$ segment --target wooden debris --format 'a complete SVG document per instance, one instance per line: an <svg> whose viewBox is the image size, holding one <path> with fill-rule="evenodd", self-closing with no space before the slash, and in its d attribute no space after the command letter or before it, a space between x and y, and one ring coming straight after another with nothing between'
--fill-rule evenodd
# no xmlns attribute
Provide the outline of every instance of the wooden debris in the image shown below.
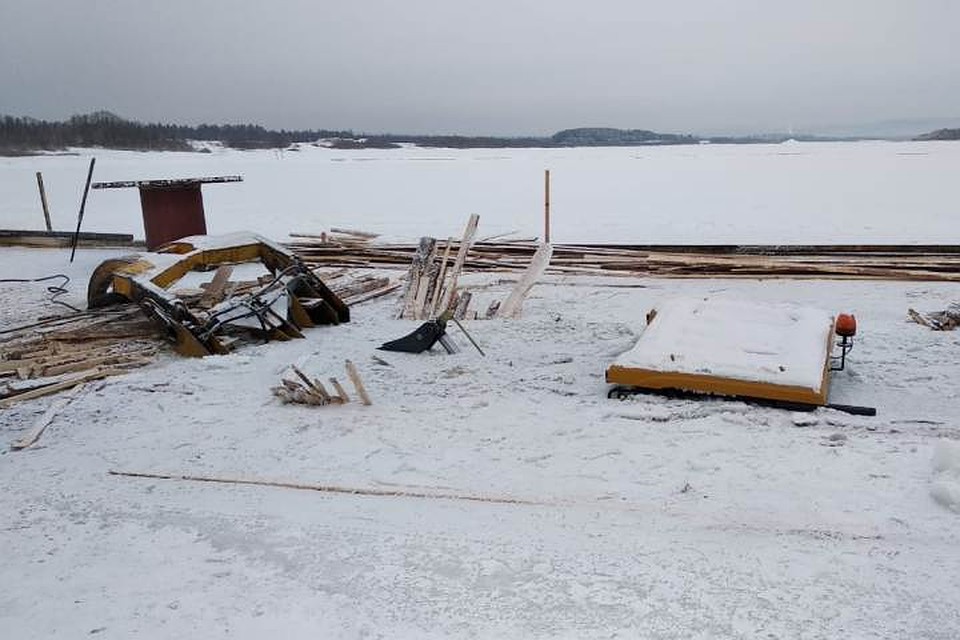
<svg viewBox="0 0 960 640"><path fill-rule="evenodd" d="M947 309L943 311L921 314L912 308L908 310L908 315L911 320L917 323L937 331L950 331L956 329L960 324L960 303L955 303L950 305Z"/></svg>
<svg viewBox="0 0 960 640"><path fill-rule="evenodd" d="M429 274L436 251L436 239L428 237L421 237L417 251L412 258L407 274L407 280L396 316L399 319L419 319L422 315L422 310L429 284Z"/></svg>
<svg viewBox="0 0 960 640"><path fill-rule="evenodd" d="M456 259L450 275L449 282L441 295L439 306L434 310L436 314L441 314L449 309L455 292L458 279L465 264L472 241L477 229L479 218L478 214L472 214L469 218L462 238L461 239Z"/></svg>
<svg viewBox="0 0 960 640"><path fill-rule="evenodd" d="M70 393L54 401L44 414L38 419L28 433L11 444L11 449L16 450L21 450L30 446L37 441L59 412L71 402L82 390L85 386L85 383L80 383L74 387Z"/></svg>
<svg viewBox="0 0 960 640"><path fill-rule="evenodd" d="M332 404L347 404L350 400L349 396L339 381L333 377L329 378L331 384L335 390L335 394L330 394L322 383L317 378L311 379L296 366L291 365L291 369L300 380L298 381L281 378L281 385L273 387L271 391L285 403L307 404L317 406L324 406ZM353 381L363 404L367 405L371 404L357 372L352 363L347 359L346 369L347 374Z"/></svg>
<svg viewBox="0 0 960 640"><path fill-rule="evenodd" d="M223 300L225 297L224 293L234 269L233 265L226 264L218 267L212 280L202 295L198 304L201 308L208 309Z"/></svg>
<svg viewBox="0 0 960 640"><path fill-rule="evenodd" d="M331 396L319 381L309 379L300 369L295 366L291 365L291 368L294 372L305 384L308 389L319 397L326 403L331 403Z"/></svg>
<svg viewBox="0 0 960 640"><path fill-rule="evenodd" d="M451 249L453 242L452 238L447 239L439 271L429 305L429 316L434 316L438 315L438 311L439 299L445 278Z"/></svg>
<svg viewBox="0 0 960 640"><path fill-rule="evenodd" d="M337 392L337 395L342 403L345 403L349 402L349 397L345 390L336 378L333 377L329 378L331 384Z"/></svg>
<svg viewBox="0 0 960 640"><path fill-rule="evenodd" d="M348 359L345 362L346 371L354 386L361 401L365 405L371 405L372 403L361 379L358 370L352 361Z"/></svg>
<svg viewBox="0 0 960 640"><path fill-rule="evenodd" d="M496 318L514 318L519 316L523 302L533 286L542 276L549 264L552 254L551 244L543 243L533 256L530 264L503 304L500 305L496 312Z"/></svg>
<svg viewBox="0 0 960 640"><path fill-rule="evenodd" d="M21 401L30 400L48 395L72 388L82 383L101 378L117 373L117 371L111 369L98 367L75 375L57 383L44 386L11 396L0 401L0 409L6 409Z"/></svg>

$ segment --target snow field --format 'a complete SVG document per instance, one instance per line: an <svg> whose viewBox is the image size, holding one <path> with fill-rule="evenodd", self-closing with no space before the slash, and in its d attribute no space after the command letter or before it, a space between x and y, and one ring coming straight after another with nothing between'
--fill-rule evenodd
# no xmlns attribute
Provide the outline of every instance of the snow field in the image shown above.
<svg viewBox="0 0 960 640"><path fill-rule="evenodd" d="M461 353L412 355L377 352L375 346L412 330L418 323L390 320L393 297L356 306L350 324L309 330L304 340L253 346L227 356L193 360L170 356L127 375L93 383L57 416L36 446L19 453L0 447L0 627L10 638L261 638L269 634L285 638L952 638L960 637L957 472L960 334L934 332L906 321L906 309L938 310L957 300L956 284L804 281L549 278L535 287L519 320L475 321L467 326L489 355L483 359L452 326ZM863 143L609 149L459 151L441 150L160 153L97 152L97 180L244 174L244 183L203 188L211 233L251 230L271 237L338 226L381 232L388 238L458 235L469 212L481 214L479 237L510 231L536 236L541 227L543 168L552 169L555 240L632 242L956 242L953 183L960 147L946 143ZM604 369L637 341L647 310L675 296L807 306L857 314L859 335L845 371L832 376L831 402L877 406L876 419L826 410L797 414L733 402L639 396L622 402L605 399ZM56 228L73 228L89 151L80 156L0 159L0 227L40 228L34 172L43 170ZM342 375L345 358L357 362L375 404L316 408L281 405L269 391L291 363L320 378ZM109 470L224 476L359 488L516 498L533 505L381 497L116 477ZM81 305L89 273L110 251L81 251L70 266L67 251L0 249L2 277L72 276L66 301ZM92 192L83 228L142 234L137 194L133 191ZM0 329L60 311L39 284L0 284ZM24 402L0 414L0 437L12 443L54 400ZM509 276L468 274L485 299L507 296Z"/></svg>
<svg viewBox="0 0 960 640"><path fill-rule="evenodd" d="M479 237L517 230L522 237L542 234L543 169L551 169L552 240L560 242L710 243L957 242L954 177L960 158L960 146L949 142L867 142L610 148L468 150L406 148L391 150L334 150L303 145L298 152L220 150L209 154L75 150L80 155L0 158L0 228L43 229L34 173L42 170L55 229L74 229L90 155L97 156L94 180L110 181L240 174L243 183L206 185L203 189L208 231L217 234L248 229L281 241L287 232L318 232L335 225L381 233L387 238L413 240L423 234L458 237L470 212L481 216ZM86 230L143 234L137 190L91 190L83 223Z"/></svg>
<svg viewBox="0 0 960 640"><path fill-rule="evenodd" d="M197 360L167 357L156 365L98 383L70 404L30 451L0 453L0 510L8 515L0 539L7 553L0 574L0 590L0 623L17 637L64 638L97 631L98 637L318 637L613 637L953 637L960 626L957 608L957 515L930 497L931 459L939 442L960 437L955 425L957 339L904 321L906 306L939 308L956 293L950 284L903 283L552 278L534 288L521 320L472 321L468 328L490 355L484 359L451 327L461 353L398 354L373 351L378 344L411 330L417 323L389 320L392 298L354 307L350 324L309 330L305 340L251 347L230 355ZM861 334L847 370L833 378L833 400L878 406L877 419L820 410L801 429L791 413L730 402L639 397L621 402L604 398L603 370L635 341L649 308L674 295L794 303L857 313ZM357 496L108 476L110 469L226 476L356 487L518 498L537 504L517 505ZM375 405L314 408L280 405L268 391L291 362L313 375L341 377L345 357L358 363ZM39 275L62 265L64 251L3 250L2 265L26 264ZM4 412L3 437L14 440L47 405L41 400ZM107 253L83 251L72 269L76 282ZM42 299L42 288L2 285L6 299ZM506 296L511 284L472 274L467 281L490 284L486 294Z"/></svg>

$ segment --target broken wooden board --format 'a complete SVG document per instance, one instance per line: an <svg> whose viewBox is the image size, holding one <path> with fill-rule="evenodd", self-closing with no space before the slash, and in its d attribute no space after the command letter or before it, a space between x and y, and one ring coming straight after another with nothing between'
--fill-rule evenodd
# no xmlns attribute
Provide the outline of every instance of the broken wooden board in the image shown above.
<svg viewBox="0 0 960 640"><path fill-rule="evenodd" d="M553 249L549 243L542 243L535 253L529 265L507 298L499 307L496 313L497 318L514 318L519 316L523 302L531 289L542 276L550 262Z"/></svg>
<svg viewBox="0 0 960 640"><path fill-rule="evenodd" d="M22 437L11 444L11 449L16 450L21 450L30 446L36 442L51 423L58 413L70 403L82 390L85 386L85 383L81 383L76 386L67 394L55 400L47 410L34 424L30 431Z"/></svg>
<svg viewBox="0 0 960 640"><path fill-rule="evenodd" d="M825 311L790 305L768 305L732 300L690 298L670 300L659 305L633 348L618 357L606 372L607 383L648 390L677 390L725 396L819 405L827 404L834 317Z"/></svg>

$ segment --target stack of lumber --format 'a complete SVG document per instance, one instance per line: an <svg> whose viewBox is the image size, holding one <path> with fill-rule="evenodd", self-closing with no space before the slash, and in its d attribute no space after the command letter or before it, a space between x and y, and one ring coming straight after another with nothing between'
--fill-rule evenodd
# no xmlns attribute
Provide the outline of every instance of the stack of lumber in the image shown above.
<svg viewBox="0 0 960 640"><path fill-rule="evenodd" d="M595 275L674 277L787 278L825 278L929 281L960 281L960 245L631 245L555 244L547 273ZM421 247L417 244L375 244L371 242L347 245L318 242L300 237L288 246L309 264L330 267L388 268L407 268ZM473 271L522 271L528 267L539 245L532 242L477 242L469 245L469 254L463 261L463 269ZM464 245L462 241L449 241L450 251L458 254Z"/></svg>
<svg viewBox="0 0 960 640"><path fill-rule="evenodd" d="M73 388L90 381L125 372L152 362L159 350L158 333L153 324L143 316L137 306L117 309L75 313L0 332L0 408L8 408L19 402L41 397Z"/></svg>
<svg viewBox="0 0 960 640"><path fill-rule="evenodd" d="M410 259L405 288L400 298L396 314L396 318L420 320L438 316L449 310L453 312L455 317L463 317L470 302L470 292L458 292L457 283L466 261L479 220L478 215L470 215L462 238L457 245L456 257L451 266L450 259L454 240L448 238L441 253L435 239L430 237L421 238L416 251Z"/></svg>
<svg viewBox="0 0 960 640"><path fill-rule="evenodd" d="M77 246L86 248L107 247L143 247L143 242L135 242L133 236L129 234L83 232L77 234L72 231L53 231L31 230L0 229L0 246L14 246L64 248L72 246L76 237Z"/></svg>

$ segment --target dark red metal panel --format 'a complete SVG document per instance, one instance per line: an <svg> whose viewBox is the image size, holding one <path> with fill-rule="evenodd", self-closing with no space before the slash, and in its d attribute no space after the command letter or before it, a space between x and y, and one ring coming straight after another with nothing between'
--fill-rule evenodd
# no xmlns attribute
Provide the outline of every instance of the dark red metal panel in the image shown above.
<svg viewBox="0 0 960 640"><path fill-rule="evenodd" d="M152 250L165 243L188 236L207 234L200 183L195 183L174 187L160 188L140 187L140 195L147 250Z"/></svg>

